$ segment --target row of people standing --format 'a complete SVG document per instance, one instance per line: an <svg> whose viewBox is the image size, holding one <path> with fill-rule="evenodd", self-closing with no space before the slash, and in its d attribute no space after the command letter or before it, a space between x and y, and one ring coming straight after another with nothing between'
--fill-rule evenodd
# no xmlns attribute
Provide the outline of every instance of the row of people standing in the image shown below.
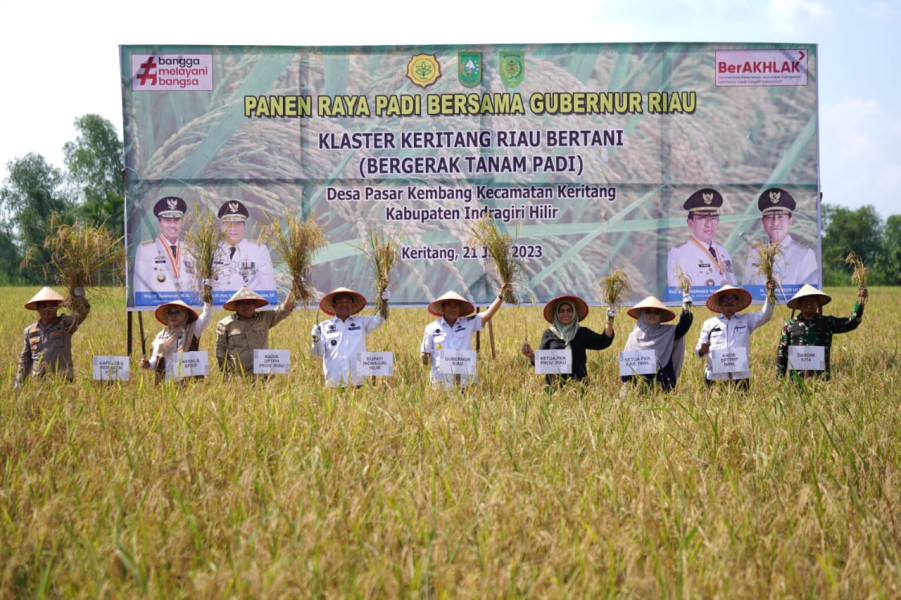
<svg viewBox="0 0 901 600"><path fill-rule="evenodd" d="M867 288L858 289L858 299L849 317L845 319L822 315L822 307L831 301L831 297L811 285L805 285L786 305L801 313L784 324L778 346L776 362L779 376L785 376L787 372L799 377L821 374L828 379L831 373L830 352L833 335L853 331L861 323ZM762 309L756 313L748 315L740 313L752 303L751 293L740 287L725 285L707 298L706 307L715 314L703 323L695 349L696 357L706 358L704 376L708 387L723 381L746 390L750 383L750 366L743 364L734 369L718 370L710 359L712 351L740 351L744 357L750 356L750 335L772 319L774 308L773 294L776 284L769 280L766 284L768 294ZM622 375L623 384L643 383L667 391L674 389L681 373L685 351L685 338L693 322L690 293L683 297L683 306L676 326L664 325L676 319L676 313L652 295L628 310L627 314L637 322L624 347L624 352L653 351L656 357L656 372L642 375ZM612 344L614 336L612 327L616 312L613 308L608 309L605 332L599 334L581 325L589 311L586 301L574 296L561 296L549 302L544 308L544 319L552 324L543 334L539 349L546 350L569 348L572 353L571 374L545 375L549 388L558 380L584 380L587 376L587 350L603 350ZM824 361L822 370L795 370L789 368L789 350L791 346L802 347L823 347ZM527 341L520 350L534 366L536 355Z"/></svg>
<svg viewBox="0 0 901 600"><path fill-rule="evenodd" d="M325 383L332 387L361 385L365 379L356 370L355 356L366 351L366 336L385 322L381 316L357 316L366 304L364 296L348 288L339 288L323 296L319 308L331 317L315 325L311 333L312 354L322 358ZM467 387L477 382L475 374L451 375L441 365L443 350L470 350L472 335L487 325L502 305L504 288L484 313L475 314L475 305L455 292L449 292L429 303L428 311L438 319L425 328L419 351L424 365L429 366L432 387ZM71 336L85 319L89 308L69 315L57 314L65 299L50 288L43 288L24 307L39 312L39 319L25 329L16 382L20 386L28 376L41 377L57 374L72 380ZM225 375L253 375L253 350L268 348L269 330L292 314L295 302L292 292L273 310L257 310L269 303L251 289L241 288L223 306L234 313L217 324L216 359ZM692 324L691 297L686 293L677 325L664 325L677 317L674 311L652 296L626 311L636 322L623 351L655 351L658 368L654 374L622 376L624 384L642 380L668 391L674 388L681 372L686 336ZM780 376L789 372L789 348L793 346L818 346L825 349L825 377L829 378L832 335L855 330L861 322L867 290L861 287L851 316L845 319L822 315L822 307L832 300L827 294L807 284L787 305L801 313L785 323L778 348L777 366ZM552 325L542 335L541 349L572 349L572 373L558 377L583 381L587 376L587 350L603 350L613 344L616 309L608 309L605 330L599 334L582 325L588 314L587 302L575 296L561 296L546 304L543 317ZM769 297L760 312L747 316L740 312L752 303L748 291L728 284L707 298L706 306L717 315L704 321L694 353L702 358L717 350L740 348L748 355L751 333L771 319L774 307ZM177 353L199 349L199 339L212 318L212 305L205 304L201 313L179 300L159 305L154 315L165 327L153 341L151 358L142 360L142 367L155 370L160 379L165 372L165 363ZM704 376L709 385L724 379L746 388L750 377L750 368L725 373L713 371L709 360ZM534 362L534 352L526 342L520 351ZM814 374L792 370L792 376ZM771 293L776 285L769 281L766 287ZM90 307L86 300L79 305Z"/></svg>

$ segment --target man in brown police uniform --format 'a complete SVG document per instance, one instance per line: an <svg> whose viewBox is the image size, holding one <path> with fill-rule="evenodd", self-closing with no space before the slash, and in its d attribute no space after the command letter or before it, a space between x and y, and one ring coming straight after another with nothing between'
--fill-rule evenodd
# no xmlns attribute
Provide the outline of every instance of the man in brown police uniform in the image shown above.
<svg viewBox="0 0 901 600"><path fill-rule="evenodd" d="M20 356L15 386L20 387L29 375L40 378L58 375L70 381L74 378L71 344L71 337L87 316L90 308L85 299L84 305L87 309L82 313L75 311L70 315L58 315L58 311L64 301L63 297L49 287L44 287L25 305L25 309L37 311L39 316L38 320L24 329L24 345ZM79 296L85 296L82 288L76 288L73 293Z"/></svg>
<svg viewBox="0 0 901 600"><path fill-rule="evenodd" d="M257 311L257 309L268 304L266 300L247 287L242 287L223 305L224 309L236 313L221 320L217 325L216 357L220 368L226 375L235 374L247 376L253 375L253 350L268 348L268 337L270 329L290 315L293 310L295 301L293 292L289 292L285 300L273 310Z"/></svg>

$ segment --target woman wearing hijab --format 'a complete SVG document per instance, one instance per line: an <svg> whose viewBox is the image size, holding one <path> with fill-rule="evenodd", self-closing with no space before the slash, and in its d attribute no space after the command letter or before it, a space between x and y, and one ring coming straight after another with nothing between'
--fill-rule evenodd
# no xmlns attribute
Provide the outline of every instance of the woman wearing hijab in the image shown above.
<svg viewBox="0 0 901 600"><path fill-rule="evenodd" d="M155 370L157 383L165 377L166 362L179 352L197 351L199 347L199 338L210 322L212 315L212 305L204 302L202 314L198 315L196 311L184 302L178 300L160 305L155 311L155 318L166 327L156 337L152 344L152 353L150 359L143 358L141 364L142 368Z"/></svg>
<svg viewBox="0 0 901 600"><path fill-rule="evenodd" d="M572 353L571 374L546 375L548 390L555 381L555 377L559 377L563 380L571 380L581 381L587 377L587 350L602 350L610 346L614 338L613 323L616 309L608 308L606 326L604 332L599 334L581 324L590 312L586 302L577 296L565 295L552 300L544 307L544 319L552 324L543 334L540 344L540 350L554 350L570 348ZM526 341L522 346L522 354L529 358L533 366L535 362L534 351Z"/></svg>
<svg viewBox="0 0 901 600"><path fill-rule="evenodd" d="M675 313L669 309L656 297L649 296L627 311L628 315L636 319L636 325L629 337L624 348L624 352L654 350L657 360L657 370L656 374L621 376L624 384L642 380L649 385L659 385L665 392L674 389L681 371L685 348L685 336L692 325L691 298L687 293L683 299L683 309L677 325L662 325L676 318Z"/></svg>

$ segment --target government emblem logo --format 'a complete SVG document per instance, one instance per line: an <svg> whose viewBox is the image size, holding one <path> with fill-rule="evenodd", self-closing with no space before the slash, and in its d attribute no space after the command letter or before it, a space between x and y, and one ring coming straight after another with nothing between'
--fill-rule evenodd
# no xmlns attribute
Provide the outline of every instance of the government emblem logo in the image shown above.
<svg viewBox="0 0 901 600"><path fill-rule="evenodd" d="M706 205L710 205L713 203L713 199L714 197L712 193L703 193L702 196L703 203Z"/></svg>
<svg viewBox="0 0 901 600"><path fill-rule="evenodd" d="M781 196L781 192L779 191L770 191L769 194L769 198L771 203L775 205L779 203Z"/></svg>
<svg viewBox="0 0 901 600"><path fill-rule="evenodd" d="M480 52L474 52L464 53L462 52L458 54L458 74L461 84L465 87L474 87L480 84L482 75L482 56Z"/></svg>
<svg viewBox="0 0 901 600"><path fill-rule="evenodd" d="M504 83L507 87L516 87L523 81L524 75L524 53L521 51L508 51L500 53L499 62L499 67L501 78Z"/></svg>
<svg viewBox="0 0 901 600"><path fill-rule="evenodd" d="M441 75L440 66L435 55L429 54L420 54L412 56L408 63L406 77L415 85L425 88L435 83Z"/></svg>

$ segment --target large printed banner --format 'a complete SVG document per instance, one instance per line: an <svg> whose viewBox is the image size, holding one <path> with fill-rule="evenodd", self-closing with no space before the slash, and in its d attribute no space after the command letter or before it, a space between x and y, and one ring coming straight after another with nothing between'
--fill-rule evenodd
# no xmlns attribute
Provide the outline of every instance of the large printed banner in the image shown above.
<svg viewBox="0 0 901 600"><path fill-rule="evenodd" d="M389 233L400 244L390 290L394 305L422 306L451 289L478 303L490 303L500 286L484 248L473 240L472 226L487 215L515 239L515 254L526 266L520 301L542 303L565 293L599 304L598 280L617 268L627 271L633 290L630 304L652 294L670 303L681 301L680 279L688 278L697 303L725 283L747 285L758 302L765 296L754 245L778 244L776 274L783 301L805 283L820 284L816 45L575 44L565 45L392 47L281 47L121 46L124 116L130 308L140 309L178 298L196 304L200 285L186 235L201 216L212 214L226 235L217 255L214 300L219 306L240 286L249 286L274 303L290 289L290 275L259 234L261 225L293 215L317 220L329 243L316 254L311 283L322 293L343 285L373 296L373 272L362 249L370 231Z"/></svg>

